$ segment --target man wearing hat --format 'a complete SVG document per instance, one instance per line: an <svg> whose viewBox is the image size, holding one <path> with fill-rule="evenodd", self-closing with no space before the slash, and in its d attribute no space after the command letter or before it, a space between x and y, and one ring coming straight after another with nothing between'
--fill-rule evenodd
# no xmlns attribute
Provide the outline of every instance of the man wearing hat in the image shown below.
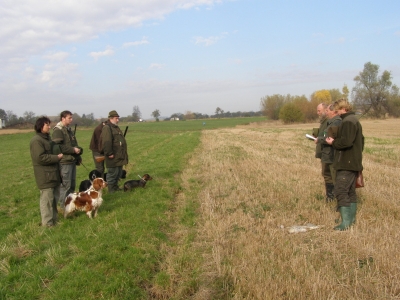
<svg viewBox="0 0 400 300"><path fill-rule="evenodd" d="M118 186L118 182L122 175L122 166L128 164L127 144L123 133L118 126L119 119L119 115L115 110L109 111L108 120L108 124L103 127L101 135L102 147L105 157L105 161L108 172L107 171L107 176L108 190L110 194L116 191L121 190Z"/></svg>

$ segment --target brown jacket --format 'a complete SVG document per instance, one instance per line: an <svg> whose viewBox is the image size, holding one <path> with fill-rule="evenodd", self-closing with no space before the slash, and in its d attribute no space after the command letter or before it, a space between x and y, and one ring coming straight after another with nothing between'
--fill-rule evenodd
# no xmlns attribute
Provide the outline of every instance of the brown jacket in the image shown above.
<svg viewBox="0 0 400 300"><path fill-rule="evenodd" d="M97 126L96 127L93 132L89 147L93 152L95 152L99 153L100 151L99 146L100 138L102 131L103 127L109 122L105 121L103 122L102 122Z"/></svg>

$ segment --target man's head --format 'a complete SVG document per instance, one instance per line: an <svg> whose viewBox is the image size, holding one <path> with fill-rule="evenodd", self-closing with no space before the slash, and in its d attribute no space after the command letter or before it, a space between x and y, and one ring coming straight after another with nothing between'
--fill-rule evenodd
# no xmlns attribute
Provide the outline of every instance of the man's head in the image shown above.
<svg viewBox="0 0 400 300"><path fill-rule="evenodd" d="M108 117L109 121L113 124L118 124L119 120L119 116L117 112L115 110L111 110L113 111L110 111Z"/></svg>
<svg viewBox="0 0 400 300"><path fill-rule="evenodd" d="M72 114L70 111L66 110L60 113L60 120L63 124L65 126L69 126L72 122L73 121Z"/></svg>
<svg viewBox="0 0 400 300"><path fill-rule="evenodd" d="M37 119L34 127L35 131L39 133L41 132L46 133L48 133L50 129L50 124L51 122L49 118L45 116L42 116Z"/></svg>
<svg viewBox="0 0 400 300"><path fill-rule="evenodd" d="M334 104L330 104L327 109L326 112L327 117L330 119L331 119L337 115L338 115L338 111L334 109Z"/></svg>
<svg viewBox="0 0 400 300"><path fill-rule="evenodd" d="M327 104L324 103L320 103L317 107L317 113L319 117L321 120L325 118L326 116Z"/></svg>
<svg viewBox="0 0 400 300"><path fill-rule="evenodd" d="M333 105L334 105L335 110L337 110L340 115L350 111L352 110L352 106L348 101L347 99L340 99L336 101L335 101Z"/></svg>

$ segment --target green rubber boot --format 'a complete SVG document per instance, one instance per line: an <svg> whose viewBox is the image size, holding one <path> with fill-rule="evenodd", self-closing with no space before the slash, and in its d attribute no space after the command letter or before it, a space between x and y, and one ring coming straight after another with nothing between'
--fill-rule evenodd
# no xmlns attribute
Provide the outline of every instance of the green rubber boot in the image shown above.
<svg viewBox="0 0 400 300"><path fill-rule="evenodd" d="M342 231L347 229L352 225L353 217L352 213L352 209L351 207L341 206L339 209L341 216L342 221L341 224L335 227L334 226L334 230L338 230Z"/></svg>
<svg viewBox="0 0 400 300"><path fill-rule="evenodd" d="M350 205L352 215L352 219L351 224L354 224L356 221L356 215L357 207L357 203L353 203L353 201Z"/></svg>

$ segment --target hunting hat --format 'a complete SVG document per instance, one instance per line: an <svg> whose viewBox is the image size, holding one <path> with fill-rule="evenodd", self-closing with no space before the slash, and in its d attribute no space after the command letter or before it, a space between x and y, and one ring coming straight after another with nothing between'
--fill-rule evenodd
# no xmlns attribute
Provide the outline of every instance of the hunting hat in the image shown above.
<svg viewBox="0 0 400 300"><path fill-rule="evenodd" d="M108 118L119 117L118 113L114 110L113 110L109 112L109 114Z"/></svg>

